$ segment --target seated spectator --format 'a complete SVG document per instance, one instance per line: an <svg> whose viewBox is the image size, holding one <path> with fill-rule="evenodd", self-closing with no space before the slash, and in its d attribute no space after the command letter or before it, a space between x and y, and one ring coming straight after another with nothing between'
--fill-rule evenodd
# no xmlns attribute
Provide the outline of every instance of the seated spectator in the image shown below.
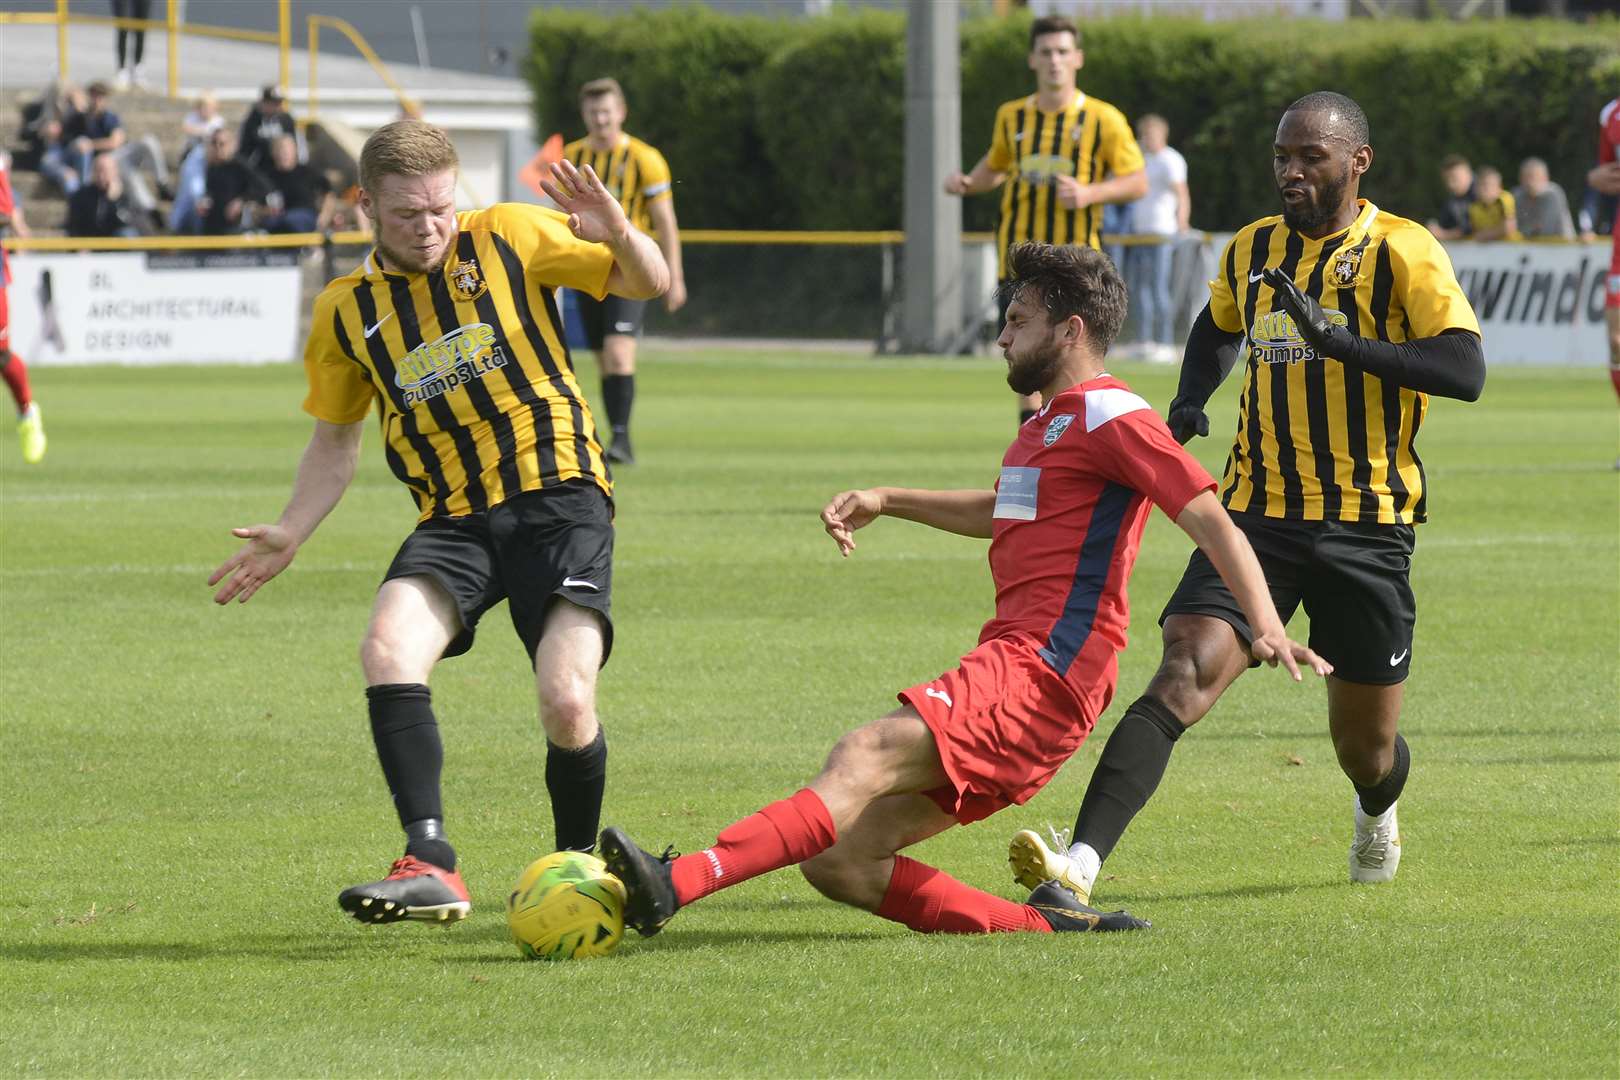
<svg viewBox="0 0 1620 1080"><path fill-rule="evenodd" d="M88 100L84 92L72 84L52 79L38 101L23 104L21 111L21 141L28 168L40 169L44 153L59 142L63 123L67 117L88 108ZM16 164L22 164L23 159L19 158Z"/></svg>
<svg viewBox="0 0 1620 1080"><path fill-rule="evenodd" d="M118 149L125 142L125 134L120 118L107 107L111 90L100 81L89 84L86 109L68 114L61 122L54 145L46 149L41 161L41 172L57 184L63 193L71 197L88 178L93 158L99 153Z"/></svg>
<svg viewBox="0 0 1620 1080"><path fill-rule="evenodd" d="M182 162L194 150L203 146L209 136L226 123L219 111L217 100L211 91L205 91L196 100L193 108L182 120L182 129L185 139L180 156Z"/></svg>
<svg viewBox="0 0 1620 1080"><path fill-rule="evenodd" d="M196 211L202 221L202 232L211 235L239 234L251 225L251 204L261 198L264 191L262 178L237 156L236 135L227 128L219 128L210 137L210 154L205 176L205 194L196 204Z"/></svg>
<svg viewBox="0 0 1620 1080"><path fill-rule="evenodd" d="M1520 186L1513 192L1518 230L1525 238L1547 238L1574 239L1575 231L1567 196L1561 186L1551 180L1547 164L1540 158L1531 157L1524 160L1519 172Z"/></svg>
<svg viewBox="0 0 1620 1080"><path fill-rule="evenodd" d="M1477 241L1520 240L1516 221L1515 202L1512 194L1504 190L1500 171L1492 167L1484 167L1479 171L1475 188L1475 198L1469 209L1470 239Z"/></svg>
<svg viewBox="0 0 1620 1080"><path fill-rule="evenodd" d="M1460 239L1468 236L1471 227L1469 211L1475 196L1475 179L1470 163L1462 155L1452 154L1441 160L1441 174L1447 193L1438 216L1427 223L1432 234L1441 239Z"/></svg>
<svg viewBox="0 0 1620 1080"><path fill-rule="evenodd" d="M134 202L124 182L121 169L114 153L105 151L94 156L89 181L77 189L68 202L67 232L72 237L134 237L146 234L146 215Z"/></svg>
<svg viewBox="0 0 1620 1080"><path fill-rule="evenodd" d="M296 140L284 134L273 141L271 147L272 161L270 170L265 178L269 189L266 198L267 215L262 222L263 229L272 233L313 232L325 227L331 219L333 198L325 178L307 165L299 164Z"/></svg>
<svg viewBox="0 0 1620 1080"><path fill-rule="evenodd" d="M260 99L245 117L239 133L239 155L248 166L262 173L267 173L271 167L270 144L280 135L298 136L296 123L286 109L285 100L278 87L268 86L263 89Z"/></svg>

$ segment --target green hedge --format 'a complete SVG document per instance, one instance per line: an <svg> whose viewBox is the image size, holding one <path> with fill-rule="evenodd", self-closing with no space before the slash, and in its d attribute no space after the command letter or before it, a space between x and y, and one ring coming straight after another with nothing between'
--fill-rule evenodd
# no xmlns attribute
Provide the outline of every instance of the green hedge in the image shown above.
<svg viewBox="0 0 1620 1080"><path fill-rule="evenodd" d="M1355 96L1369 114L1376 156L1363 191L1396 214L1422 218L1439 202L1436 161L1452 150L1501 168L1512 186L1522 157L1542 156L1575 201L1595 152L1597 111L1620 87L1620 20L1581 26L1555 21L1470 22L1239 20L1214 23L1168 18L1085 22L1082 88L1136 116L1151 110L1165 115L1190 168L1196 226L1231 229L1277 207L1270 172L1270 140L1282 108L1300 94L1327 87ZM902 14L867 10L794 21L724 15L700 6L602 15L542 8L533 17L530 69L541 133L582 134L575 98L580 83L606 74L620 79L630 100L629 128L665 152L676 178L680 220L687 227L891 229L901 224L905 31ZM1026 62L1028 16L973 19L962 26L962 155L965 169L987 148L994 108L1033 87ZM987 196L967 200L967 227L990 228L996 200Z"/></svg>

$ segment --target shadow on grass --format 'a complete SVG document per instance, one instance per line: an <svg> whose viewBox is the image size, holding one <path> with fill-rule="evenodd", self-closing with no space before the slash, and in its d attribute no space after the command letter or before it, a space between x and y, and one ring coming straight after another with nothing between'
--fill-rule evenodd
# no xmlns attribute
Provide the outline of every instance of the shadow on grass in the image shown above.
<svg viewBox="0 0 1620 1080"><path fill-rule="evenodd" d="M0 960L37 963L71 963L104 960L130 960L188 963L228 956L272 958L289 961L332 961L352 958L368 945L363 941L311 940L296 936L256 935L244 937L191 942L152 942L148 941L110 942L98 940L39 943L0 944Z"/></svg>
<svg viewBox="0 0 1620 1080"><path fill-rule="evenodd" d="M1110 886L1106 897L1099 900L1104 908L1180 901L1254 899L1287 896L1306 892L1346 888L1345 883L1339 877L1329 880L1311 883L1288 883L1241 886L1215 890L1174 893L1164 893L1124 889L1116 891Z"/></svg>

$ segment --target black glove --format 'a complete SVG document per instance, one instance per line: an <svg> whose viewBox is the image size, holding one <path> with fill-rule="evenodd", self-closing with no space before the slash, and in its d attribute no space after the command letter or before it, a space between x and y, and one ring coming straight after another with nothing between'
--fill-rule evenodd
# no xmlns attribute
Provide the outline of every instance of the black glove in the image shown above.
<svg viewBox="0 0 1620 1080"><path fill-rule="evenodd" d="M1209 432L1209 418L1201 407L1178 397L1172 401L1169 407L1166 422L1173 436L1180 444L1185 445L1194 436L1207 436Z"/></svg>
<svg viewBox="0 0 1620 1080"><path fill-rule="evenodd" d="M1275 304L1288 314L1295 324L1302 338L1319 356L1342 360L1346 360L1353 349L1355 337L1348 329L1331 321L1318 302L1300 291L1291 278L1277 268L1268 268L1262 272L1262 280L1274 290Z"/></svg>

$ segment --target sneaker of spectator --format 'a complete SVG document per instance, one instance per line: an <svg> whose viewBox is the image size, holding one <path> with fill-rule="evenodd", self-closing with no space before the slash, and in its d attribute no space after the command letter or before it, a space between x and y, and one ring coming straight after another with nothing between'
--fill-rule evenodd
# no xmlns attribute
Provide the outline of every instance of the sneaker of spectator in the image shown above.
<svg viewBox="0 0 1620 1080"><path fill-rule="evenodd" d="M1525 238L1554 238L1570 240L1575 238L1575 229L1566 193L1559 184L1551 180L1546 161L1532 156L1522 161L1519 173L1520 185L1513 192L1518 230Z"/></svg>
<svg viewBox="0 0 1620 1080"><path fill-rule="evenodd" d="M1513 195L1504 189L1500 171L1487 165L1479 170L1475 186L1475 198L1469 209L1470 239L1481 242L1520 239L1516 221L1516 205Z"/></svg>
<svg viewBox="0 0 1620 1080"><path fill-rule="evenodd" d="M68 204L67 234L76 237L135 237L146 234L146 216L133 200L124 182L120 166L114 151L104 151L93 156L90 179L75 191Z"/></svg>

